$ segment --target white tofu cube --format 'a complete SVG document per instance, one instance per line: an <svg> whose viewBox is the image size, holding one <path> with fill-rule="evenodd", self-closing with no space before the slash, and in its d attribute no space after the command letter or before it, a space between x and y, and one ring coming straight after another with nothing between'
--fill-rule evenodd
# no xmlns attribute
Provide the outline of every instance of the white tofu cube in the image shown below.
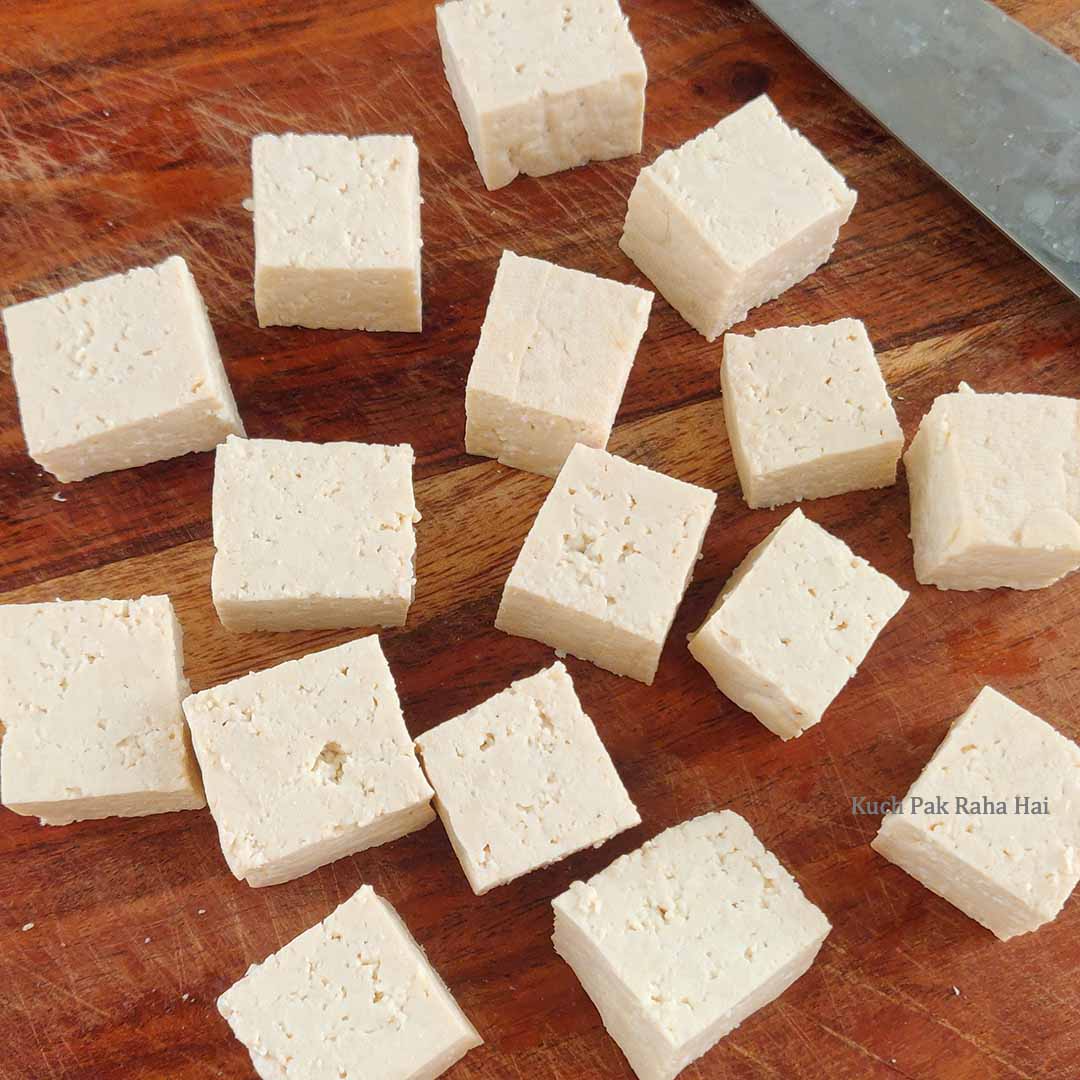
<svg viewBox="0 0 1080 1080"><path fill-rule="evenodd" d="M716 501L715 493L670 477L602 451L579 444L574 447L535 520L506 583L495 625L504 632L536 640L613 672L652 685L665 639L692 575Z"/></svg>
<svg viewBox="0 0 1080 1080"><path fill-rule="evenodd" d="M1026 590L1049 586L1080 566L1080 400L1033 394L976 394L964 383L957 392L938 397L922 422L904 458L910 492L911 526L917 580L944 589L968 590L1005 587Z"/></svg>
<svg viewBox="0 0 1080 1080"><path fill-rule="evenodd" d="M794 878L760 842L744 819L730 811L709 813L669 829L583 883L578 881L554 901L554 949L567 961L597 1008L605 1026L641 1080L670 1080L751 1015L776 998L809 969L831 927L824 914L805 897Z"/></svg>
<svg viewBox="0 0 1080 1080"><path fill-rule="evenodd" d="M751 713L768 729L785 740L796 737L815 724L856 671L885 625L900 609L909 594L797 509L746 556L730 577L704 623L689 639L689 651L708 671L721 691L739 706Z"/></svg>
<svg viewBox="0 0 1080 1080"><path fill-rule="evenodd" d="M515 683L478 706L422 735L415 744L435 793L435 805L472 889L479 895L590 846L597 847L619 833L640 823L640 816L629 797L589 716L583 711L564 665L560 663Z"/></svg>
<svg viewBox="0 0 1080 1080"><path fill-rule="evenodd" d="M606 447L640 341L645 331L653 296L644 290L504 250L466 387L466 448L468 453L497 458L502 464L554 477L577 442L601 449Z"/></svg>
<svg viewBox="0 0 1080 1080"><path fill-rule="evenodd" d="M865 327L859 320L843 319L826 325L768 329L749 337L726 333L721 378L725 420L744 497L750 508L772 507L787 502L821 498L852 491L885 487L894 484L904 438Z"/></svg>
<svg viewBox="0 0 1080 1080"><path fill-rule="evenodd" d="M856 193L811 143L785 123L764 94L677 149L667 151L640 173L630 198L620 246L683 318L710 341L746 317L750 309L777 297L826 262L856 201Z"/></svg>
<svg viewBox="0 0 1080 1080"><path fill-rule="evenodd" d="M260 326L278 325L378 331L421 331L421 237L418 150L410 135L373 135L354 138L342 135L259 134L252 143L255 256L255 301Z"/></svg>
<svg viewBox="0 0 1080 1080"><path fill-rule="evenodd" d="M955 722L901 803L902 811L887 814L871 847L1003 940L1037 929L1057 917L1080 878L1080 748L1041 719L987 686Z"/></svg>
<svg viewBox="0 0 1080 1080"><path fill-rule="evenodd" d="M8 307L2 312L23 428L30 457L63 483L216 447L228 434L245 434L204 304L184 259L175 256L152 268L139 268L82 284L57 294Z"/></svg>
<svg viewBox="0 0 1080 1080"><path fill-rule="evenodd" d="M225 860L234 876L256 887L289 881L337 859L398 838L428 824L435 817L429 803L433 793L424 778L405 727L395 684L377 637L371 636L259 671L188 697L183 703Z"/></svg>
<svg viewBox="0 0 1080 1080"><path fill-rule="evenodd" d="M557 3L528 0L453 0L436 8L437 26L446 75L480 173L488 190L503 187L521 173L538 177L593 161L623 157L640 152L647 73L644 60L617 0L567 0Z"/></svg>
<svg viewBox="0 0 1080 1080"><path fill-rule="evenodd" d="M413 450L406 444L390 446L344 442L321 444L275 440L228 439L217 451L213 492L213 533L216 550L211 579L213 601L223 625L235 631L403 626L414 594L415 522L419 520L412 487Z"/></svg>
<svg viewBox="0 0 1080 1080"><path fill-rule="evenodd" d="M369 1080L434 1080L482 1041L394 909L366 884L327 917L257 965L218 998L218 1009L250 1054L254 1070L262 1080L340 1080L349 1076Z"/></svg>
<svg viewBox="0 0 1080 1080"><path fill-rule="evenodd" d="M206 804L180 703L189 688L183 672L182 632L168 596L145 596L136 600L95 600L0 606L0 789L3 805L20 814L39 817L43 824L57 825L112 816L142 816L168 811L202 808Z"/></svg>

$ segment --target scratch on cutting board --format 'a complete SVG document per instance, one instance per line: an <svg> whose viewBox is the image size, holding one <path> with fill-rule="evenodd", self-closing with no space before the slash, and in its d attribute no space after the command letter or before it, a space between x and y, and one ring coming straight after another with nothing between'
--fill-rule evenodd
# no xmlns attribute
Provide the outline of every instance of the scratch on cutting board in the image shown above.
<svg viewBox="0 0 1080 1080"><path fill-rule="evenodd" d="M78 993L52 981L42 974L38 965L24 964L17 962L11 965L18 971L28 976L40 985L55 993L68 998L97 1015L100 1019L108 1019L110 1014L106 1011ZM20 998L20 1003L25 1011L25 1002L20 992L15 989Z"/></svg>
<svg viewBox="0 0 1080 1080"><path fill-rule="evenodd" d="M265 959L255 947L255 942L247 935L245 920L242 912L237 902L237 895L227 887L223 887L218 897L222 908L229 914L236 938L241 948L242 956L247 964ZM222 879L214 879L220 884Z"/></svg>
<svg viewBox="0 0 1080 1080"><path fill-rule="evenodd" d="M877 877L874 883L878 891L885 902L894 923L900 922L901 917L901 912L897 905L894 893L889 889L886 878L882 877ZM864 888L864 895L869 903L874 904L868 888Z"/></svg>
<svg viewBox="0 0 1080 1080"><path fill-rule="evenodd" d="M829 736L829 729L824 732L826 766L834 778L843 795L843 801L840 818L829 816L823 819L830 838L839 850L843 848L845 837L856 836L861 843L863 839L863 831L855 822L849 811L852 796L839 767Z"/></svg>
<svg viewBox="0 0 1080 1080"><path fill-rule="evenodd" d="M857 984L862 992L882 998L895 1004L898 1000L925 1017L932 1023L948 1031L973 1047L986 1057L1006 1069L1013 1075L1024 1080L1038 1080L1035 1076L1024 1072L1008 1060L974 1036L967 1033L935 1014L912 995L897 986L885 987L859 978L857 970L854 965L850 971L844 971L836 966L832 969L845 980ZM832 945L833 950L845 957L850 957L849 951L836 941Z"/></svg>
<svg viewBox="0 0 1080 1080"><path fill-rule="evenodd" d="M275 943L274 951L280 950L290 938L283 934L274 908L273 897L267 894L271 891L263 888L260 897L267 921L273 930Z"/></svg>
<svg viewBox="0 0 1080 1080"><path fill-rule="evenodd" d="M19 62L9 55L0 53L0 63L9 67L14 70L21 72L49 90L51 94L62 98L77 108L82 109L83 105L77 100L59 87L31 68Z"/></svg>
<svg viewBox="0 0 1080 1080"><path fill-rule="evenodd" d="M736 1041L732 1040L725 1044L725 1048L746 1059L765 1075L772 1077L777 1077L781 1080L790 1080L758 1056Z"/></svg>
<svg viewBox="0 0 1080 1080"><path fill-rule="evenodd" d="M216 158L247 164L250 151L249 143L253 136L268 129L303 131L312 130L313 119L309 114L282 107L273 107L245 84L234 82L224 90L214 90L186 103L186 110L195 122L204 143L216 151Z"/></svg>
<svg viewBox="0 0 1080 1080"><path fill-rule="evenodd" d="M18 986L14 981L5 980L6 984L11 986L18 999L18 1007L12 1010L18 1012L25 1020L26 1024L29 1029L35 1045L43 1061L49 1061L45 1048L34 1021L34 1014L27 1006L26 1000ZM4 1004L5 1008L10 1007L4 995L0 994L0 1003Z"/></svg>
<svg viewBox="0 0 1080 1080"><path fill-rule="evenodd" d="M831 1015L838 1017L843 1022L847 1017L855 1014L854 1009L849 1009L847 1003L850 998L854 997L854 992L850 984L842 980L833 979L833 970L826 965L820 968L820 982L829 1000L831 1008ZM843 992L838 994L838 988ZM829 948L828 942L825 948ZM816 966L815 972L819 970Z"/></svg>
<svg viewBox="0 0 1080 1080"><path fill-rule="evenodd" d="M811 1018L811 1022L816 1026L862 1056L899 1073L904 1076L910 1075L897 1068L895 1064L895 1059L886 1060L859 1042L834 1029L818 1018Z"/></svg>
<svg viewBox="0 0 1080 1080"><path fill-rule="evenodd" d="M811 1059L816 1056L817 1048L796 1020L802 1016L801 1010L786 1003L782 999L777 1003L776 1010L778 1015L805 1046ZM814 1018L809 1017L812 1023Z"/></svg>
<svg viewBox="0 0 1080 1080"><path fill-rule="evenodd" d="M395 60L392 65L400 80L404 82L417 100L421 101L425 99L425 94L409 74L407 70L399 61ZM448 110L437 106L428 110L426 115L437 122L440 128L445 131L451 128ZM449 89L447 85L446 90L447 103L452 106ZM457 118L455 113L455 123Z"/></svg>

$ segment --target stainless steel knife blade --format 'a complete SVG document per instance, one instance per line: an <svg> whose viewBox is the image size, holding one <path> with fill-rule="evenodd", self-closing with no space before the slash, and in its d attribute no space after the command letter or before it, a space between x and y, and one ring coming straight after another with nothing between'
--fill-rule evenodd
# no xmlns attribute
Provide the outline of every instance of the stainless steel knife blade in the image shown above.
<svg viewBox="0 0 1080 1080"><path fill-rule="evenodd" d="M810 58L959 193L1071 291L1080 297L1080 64L984 0L753 0L756 6Z"/></svg>

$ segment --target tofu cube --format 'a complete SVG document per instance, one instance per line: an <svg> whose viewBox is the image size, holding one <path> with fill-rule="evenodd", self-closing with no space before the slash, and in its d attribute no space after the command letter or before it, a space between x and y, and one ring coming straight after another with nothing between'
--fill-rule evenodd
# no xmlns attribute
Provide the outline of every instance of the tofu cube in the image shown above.
<svg viewBox="0 0 1080 1080"><path fill-rule="evenodd" d="M589 716L583 711L565 665L560 663L515 683L478 706L422 735L415 744L435 793L435 805L472 889L479 895L590 846L597 847L619 833L640 823L640 816L629 797Z"/></svg>
<svg viewBox="0 0 1080 1080"><path fill-rule="evenodd" d="M842 319L826 325L768 329L751 336L725 334L721 375L724 415L744 498L750 508L773 507L787 502L827 497L853 491L894 485L904 438L864 324L855 319Z"/></svg>
<svg viewBox="0 0 1080 1080"><path fill-rule="evenodd" d="M57 825L112 816L143 816L161 812L200 808L207 805L180 704L189 688L183 670L182 632L168 596L145 596L136 600L76 601L0 606L0 789L3 805L19 814L39 817L42 824Z"/></svg>
<svg viewBox="0 0 1080 1080"><path fill-rule="evenodd" d="M230 439L218 449L213 489L213 532L216 549L211 581L214 604L224 627L236 631L403 626L414 594L415 522L419 520L412 489L413 450L407 444L388 446L345 442L321 444L276 440Z"/></svg>
<svg viewBox="0 0 1080 1080"><path fill-rule="evenodd" d="M976 394L964 383L957 392L938 397L922 422L904 458L910 494L915 571L918 581L945 589L969 590L1004 587L1026 590L1048 587L1080 566L1080 400L1033 394Z"/></svg>
<svg viewBox="0 0 1080 1080"><path fill-rule="evenodd" d="M621 857L586 882L576 882L554 901L554 948L570 966L596 1006L606 1029L622 1050L639 1080L670 1080L751 1015L784 992L809 969L831 927L824 914L805 897L796 881L756 837L747 822L732 811L706 814L666 830L635 852Z"/></svg>
<svg viewBox="0 0 1080 1080"><path fill-rule="evenodd" d="M885 625L900 609L909 594L852 552L849 547L796 509L749 554L732 574L702 626L689 639L690 653L704 666L724 694L784 740L796 737L820 721L825 711L854 674Z"/></svg>
<svg viewBox="0 0 1080 1080"><path fill-rule="evenodd" d="M63 483L216 447L228 434L245 434L203 301L185 261L176 255L155 267L135 269L76 286L60 293L8 307L2 312L24 433L30 457Z"/></svg>
<svg viewBox="0 0 1080 1080"><path fill-rule="evenodd" d="M640 152L647 73L645 63L617 0L564 0L554 3L531 0L455 0L436 7L437 27L447 79L485 186L492 190L508 185L519 173L542 176L597 160L617 158Z"/></svg>
<svg viewBox="0 0 1080 1080"><path fill-rule="evenodd" d="M378 331L421 331L421 236L418 150L410 135L373 135L355 138L342 135L259 134L252 142L255 259L255 301L260 326L278 325Z"/></svg>
<svg viewBox="0 0 1080 1080"><path fill-rule="evenodd" d="M677 608L690 581L716 501L716 494L601 451L579 444L574 447L533 524L506 583L495 625L506 633L531 638L609 670L651 685Z"/></svg>
<svg viewBox="0 0 1080 1080"><path fill-rule="evenodd" d="M683 318L710 341L746 317L749 310L777 297L827 261L857 196L812 143L785 123L768 97L762 95L677 149L668 150L641 172L631 194L620 246Z"/></svg>
<svg viewBox="0 0 1080 1080"><path fill-rule="evenodd" d="M425 826L435 817L429 803L433 794L420 769L403 719L395 684L377 637L371 636L259 671L188 697L183 703L226 862L234 876L256 887L289 881L340 858L398 838Z"/></svg>
<svg viewBox="0 0 1080 1080"><path fill-rule="evenodd" d="M1057 917L1080 878L1080 747L1035 715L987 686L956 721L902 801L903 813L887 813L871 847L1003 940L1033 931Z"/></svg>
<svg viewBox="0 0 1080 1080"><path fill-rule="evenodd" d="M327 917L257 965L218 998L218 1009L251 1056L255 1073L264 1080L283 1080L287 1077L321 1080L362 1077L366 1080L434 1080L482 1041L394 909L366 884Z"/></svg>
<svg viewBox="0 0 1080 1080"><path fill-rule="evenodd" d="M466 387L466 448L469 453L496 458L505 465L555 477L575 443L605 449L634 359L647 325L653 294L640 289L504 250Z"/></svg>

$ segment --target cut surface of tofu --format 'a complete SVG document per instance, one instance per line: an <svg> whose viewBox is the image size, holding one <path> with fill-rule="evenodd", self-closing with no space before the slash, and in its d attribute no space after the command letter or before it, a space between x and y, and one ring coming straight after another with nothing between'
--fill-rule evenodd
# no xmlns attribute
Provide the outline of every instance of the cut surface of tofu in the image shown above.
<svg viewBox="0 0 1080 1080"><path fill-rule="evenodd" d="M434 728L417 739L417 749L435 793L437 809L472 888L478 895L590 846L597 847L621 831L639 824L640 817L588 715L584 713L565 665L558 663L534 675L517 681L478 706Z"/></svg>
<svg viewBox="0 0 1080 1080"><path fill-rule="evenodd" d="M900 804L904 812L887 814L872 845L875 850L1003 940L1035 930L1057 917L1080 878L1080 747L1049 724L987 686L953 725Z"/></svg>
<svg viewBox="0 0 1080 1080"><path fill-rule="evenodd" d="M721 380L724 415L744 498L751 508L772 507L788 502L827 497L853 491L894 485L904 438L864 324L855 319L842 319L826 325L765 329L751 336L725 334Z"/></svg>
<svg viewBox="0 0 1080 1080"><path fill-rule="evenodd" d="M969 590L1006 587L1023 590L1045 588L1080 566L1080 400L1036 394L977 394L963 383L957 392L938 397L922 422L904 458L911 500L911 530L917 580L944 589Z"/></svg>
<svg viewBox="0 0 1080 1080"><path fill-rule="evenodd" d="M504 632L533 639L612 671L651 684L675 613L689 583L716 501L715 493L578 443L572 450L534 522L504 588L495 625Z"/></svg>
<svg viewBox="0 0 1080 1080"><path fill-rule="evenodd" d="M209 807L217 825L223 854L234 876L258 887L292 880L337 859L395 839L427 825L435 817L430 805L432 792L420 769L404 722L394 681L377 636L370 636L263 670L189 696L183 703L203 775Z"/></svg>
<svg viewBox="0 0 1080 1080"><path fill-rule="evenodd" d="M202 298L184 259L175 255L155 267L141 267L76 286L59 293L6 308L2 314L12 360L12 371L28 453L39 465L65 483L215 447L229 435L245 434Z"/></svg>
<svg viewBox="0 0 1080 1080"><path fill-rule="evenodd" d="M554 901L554 948L569 963L640 1080L670 1080L756 1011L779 996L809 969L831 927L823 913L805 897L796 881L758 839L744 819L730 811L708 813L662 832L637 851L621 857L586 882L576 882Z"/></svg>
<svg viewBox="0 0 1080 1080"><path fill-rule="evenodd" d="M488 189L502 188L521 173L540 177L597 160L606 160L639 153L641 146L647 73L644 59L617 0L563 0L559 3L524 0L453 0L436 8L437 28L446 76L481 176Z"/></svg>
<svg viewBox="0 0 1080 1080"><path fill-rule="evenodd" d="M505 465L555 477L576 442L605 449L649 314L653 294L641 289L504 250L466 386L466 448L469 453L496 458Z"/></svg>
<svg viewBox="0 0 1080 1080"><path fill-rule="evenodd" d="M340 1080L349 1076L369 1080L435 1080L482 1040L396 912L366 884L322 921L255 966L218 998L218 1009L247 1050L260 1080Z"/></svg>
<svg viewBox="0 0 1080 1080"><path fill-rule="evenodd" d="M321 444L280 440L230 438L217 450L212 500L215 555L210 582L214 605L225 628L237 631L311 629L404 625L415 591L415 523L421 519L413 497L413 447L342 442Z"/></svg>
<svg viewBox="0 0 1080 1080"><path fill-rule="evenodd" d="M768 97L763 94L680 147L667 151L641 172L631 192L620 247L686 321L710 341L745 318L750 309L775 298L828 261L840 231L854 207L856 196L841 175L807 139L785 123Z"/></svg>
<svg viewBox="0 0 1080 1080"><path fill-rule="evenodd" d="M704 623L689 639L690 653L707 669L721 691L784 740L796 737L820 721L825 711L854 674L887 623L907 600L908 593L851 551L849 547L796 509L744 558L728 580Z"/></svg>
<svg viewBox="0 0 1080 1080"><path fill-rule="evenodd" d="M51 825L116 816L141 816L167 811L201 808L207 805L180 704L189 689L184 673L182 631L168 596L146 596L131 600L58 601L50 603L0 606L0 781L3 806Z"/></svg>
<svg viewBox="0 0 1080 1080"><path fill-rule="evenodd" d="M252 141L252 162L255 253L255 301L260 326L291 325L314 328L398 331L421 331L421 236L418 147L410 135L362 135L291 134L261 134Z"/></svg>

